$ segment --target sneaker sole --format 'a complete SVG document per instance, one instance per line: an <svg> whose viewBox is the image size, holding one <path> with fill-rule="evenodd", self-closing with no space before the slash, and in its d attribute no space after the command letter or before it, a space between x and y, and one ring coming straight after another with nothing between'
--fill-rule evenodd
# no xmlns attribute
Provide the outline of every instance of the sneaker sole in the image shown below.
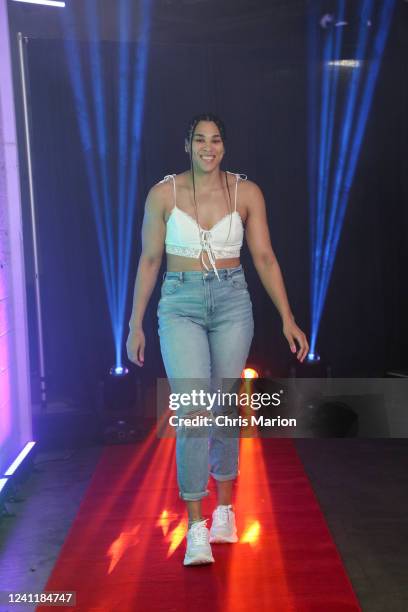
<svg viewBox="0 0 408 612"><path fill-rule="evenodd" d="M228 536L216 535L211 535L210 533L209 542L212 543L234 543L238 542L238 539L237 535Z"/></svg>
<svg viewBox="0 0 408 612"><path fill-rule="evenodd" d="M200 565L214 563L215 561L213 557L210 557L203 555L199 556L197 556L191 559L187 559L185 558L183 563L185 566L192 565Z"/></svg>

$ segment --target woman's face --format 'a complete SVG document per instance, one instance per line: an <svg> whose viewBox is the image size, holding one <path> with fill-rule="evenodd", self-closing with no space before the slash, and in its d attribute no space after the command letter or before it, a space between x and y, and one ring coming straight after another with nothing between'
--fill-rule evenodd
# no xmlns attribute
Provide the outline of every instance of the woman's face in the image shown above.
<svg viewBox="0 0 408 612"><path fill-rule="evenodd" d="M204 172L208 172L215 169L220 164L225 152L223 143L220 132L217 126L214 122L206 121L200 121L197 125L195 129L192 141L192 159L194 167ZM186 143L186 150L188 150L189 143Z"/></svg>

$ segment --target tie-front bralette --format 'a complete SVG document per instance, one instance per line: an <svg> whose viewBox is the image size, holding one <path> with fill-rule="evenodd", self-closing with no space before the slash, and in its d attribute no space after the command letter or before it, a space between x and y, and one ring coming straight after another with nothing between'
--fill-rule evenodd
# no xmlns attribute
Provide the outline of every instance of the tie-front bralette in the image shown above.
<svg viewBox="0 0 408 612"><path fill-rule="evenodd" d="M165 176L161 183L173 179L174 205L167 222L166 228L165 247L166 253L194 258L200 258L205 269L209 270L202 255L206 252L215 274L219 278L215 263L215 259L234 258L239 258L243 241L244 229L241 217L237 210L237 195L238 181L247 179L246 175L236 174L235 197L234 211L224 216L208 230L201 227L193 217L178 207L176 201L176 187L175 174Z"/></svg>

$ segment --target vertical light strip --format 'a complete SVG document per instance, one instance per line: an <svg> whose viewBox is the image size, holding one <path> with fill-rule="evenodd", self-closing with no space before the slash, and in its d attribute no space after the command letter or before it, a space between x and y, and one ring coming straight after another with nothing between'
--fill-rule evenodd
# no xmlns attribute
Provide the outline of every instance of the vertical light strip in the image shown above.
<svg viewBox="0 0 408 612"><path fill-rule="evenodd" d="M36 443L34 440L30 442L26 443L24 447L20 452L16 458L5 472L4 476L8 477L13 475Z"/></svg>

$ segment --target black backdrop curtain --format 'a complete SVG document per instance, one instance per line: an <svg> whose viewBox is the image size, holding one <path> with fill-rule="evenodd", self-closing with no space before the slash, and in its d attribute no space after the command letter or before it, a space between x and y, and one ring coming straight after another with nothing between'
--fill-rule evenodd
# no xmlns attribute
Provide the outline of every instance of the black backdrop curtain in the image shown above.
<svg viewBox="0 0 408 612"><path fill-rule="evenodd" d="M244 173L261 187L266 199L272 243L279 260L296 320L309 336L309 245L307 157L307 57L304 39L298 41L300 52L296 58L284 54L272 43L258 46L211 44L152 44L149 57L144 119L125 326L125 338L140 244L140 229L147 190L166 174L184 172L188 163L183 141L189 116L208 109L219 113L226 121L228 138L224 169ZM80 402L92 401L94 386L114 362L114 349L86 171L63 43L55 40L29 40L28 51L31 113L45 329L45 350L50 387L56 395L71 397ZM334 376L380 376L391 366L403 365L402 345L407 331L405 316L407 297L405 282L407 218L403 200L408 188L403 173L407 150L407 76L402 65L386 59L382 66L345 220L320 329L318 351L332 366ZM242 260L247 272L254 309L256 332L249 360L276 375L285 376L292 358L281 330L280 319L258 279L246 249ZM164 375L157 335L156 310L160 287L156 287L144 322L147 338L146 365L140 373L146 384ZM117 107L117 42L102 42L101 47L107 94L108 137L115 138ZM87 43L80 45L88 85ZM110 154L112 181L116 181L116 157L113 149ZM30 265L28 254L28 284L31 296ZM28 214L26 210L26 242L28 246ZM31 311L30 321L32 338L34 317ZM33 367L37 363L32 349Z"/></svg>

